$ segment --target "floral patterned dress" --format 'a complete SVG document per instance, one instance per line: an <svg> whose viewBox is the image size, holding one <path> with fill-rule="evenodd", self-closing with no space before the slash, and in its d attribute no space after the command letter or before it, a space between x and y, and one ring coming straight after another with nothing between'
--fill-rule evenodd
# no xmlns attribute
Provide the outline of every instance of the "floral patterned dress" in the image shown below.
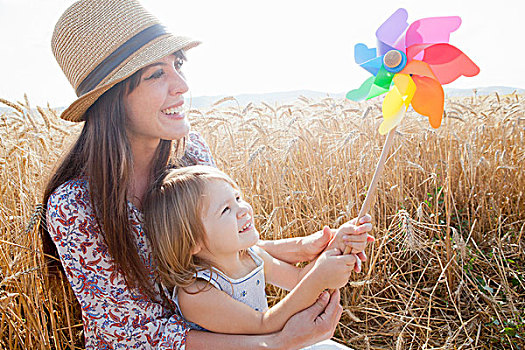
<svg viewBox="0 0 525 350"><path fill-rule="evenodd" d="M170 313L160 302L154 302L138 291L127 288L123 276L114 265L96 221L90 201L88 183L85 178L80 177L63 183L51 195L47 204L47 217L48 231L55 244L68 279L81 306L86 344L86 349L184 349L186 336L190 328L179 315ZM128 201L129 216L137 244L139 254L154 279L155 267L150 248L142 227L142 213ZM187 155L199 164L215 166L208 146L198 134L190 133L187 145Z"/></svg>

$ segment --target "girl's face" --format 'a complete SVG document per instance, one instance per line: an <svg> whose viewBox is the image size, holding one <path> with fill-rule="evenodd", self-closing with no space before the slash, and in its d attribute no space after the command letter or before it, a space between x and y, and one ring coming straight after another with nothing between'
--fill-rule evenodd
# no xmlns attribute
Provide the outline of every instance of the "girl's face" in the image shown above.
<svg viewBox="0 0 525 350"><path fill-rule="evenodd" d="M240 192L231 186L228 182L220 180L212 180L207 186L205 192L202 220L206 233L208 250L214 257L219 258L225 256L232 256L242 250L250 247L256 244L259 239L259 234L254 225L253 216L253 209L247 202L242 199Z"/></svg>
<svg viewBox="0 0 525 350"><path fill-rule="evenodd" d="M131 142L135 144L139 142L156 148L160 139L171 140L181 139L189 133L190 125L182 110L184 102L183 94L189 90L181 70L183 59L175 55L169 55L144 68L139 83L133 91L126 96L124 101L127 115L126 124L126 129Z"/></svg>

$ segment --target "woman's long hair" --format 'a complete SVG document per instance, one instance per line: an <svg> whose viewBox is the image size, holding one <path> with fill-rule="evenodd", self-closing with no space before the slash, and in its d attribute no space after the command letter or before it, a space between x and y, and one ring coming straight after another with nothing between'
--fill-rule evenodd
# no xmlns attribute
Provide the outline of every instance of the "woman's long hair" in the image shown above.
<svg viewBox="0 0 525 350"><path fill-rule="evenodd" d="M72 179L85 176L88 182L91 204L100 229L111 257L124 276L128 287L136 287L153 300L158 300L149 273L139 255L129 218L127 198L133 171L133 158L129 141L126 132L126 114L124 102L125 96L133 91L140 82L142 71L140 70L129 78L117 84L101 96L86 112L84 126L77 140L48 182L43 198L43 213L39 228L43 244L43 252L53 258L47 258L48 275L56 275L64 272L59 260L57 249L47 230L46 214L49 197L59 186ZM155 153L150 176L152 180L163 172L170 161L173 148L172 141L161 140ZM184 147L184 140L179 140L175 148L175 152ZM184 58L183 53L177 54Z"/></svg>

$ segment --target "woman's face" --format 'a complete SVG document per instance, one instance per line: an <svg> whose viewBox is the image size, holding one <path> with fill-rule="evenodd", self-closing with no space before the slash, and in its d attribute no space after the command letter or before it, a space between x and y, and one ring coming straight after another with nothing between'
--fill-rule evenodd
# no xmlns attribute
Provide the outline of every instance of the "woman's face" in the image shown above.
<svg viewBox="0 0 525 350"><path fill-rule="evenodd" d="M175 55L170 55L144 68L139 82L133 91L126 96L124 101L127 115L126 128L130 142L135 145L140 144L156 148L160 139L171 140L181 139L189 133L190 125L182 110L184 102L183 94L188 91L188 87L180 69L183 62L182 58Z"/></svg>

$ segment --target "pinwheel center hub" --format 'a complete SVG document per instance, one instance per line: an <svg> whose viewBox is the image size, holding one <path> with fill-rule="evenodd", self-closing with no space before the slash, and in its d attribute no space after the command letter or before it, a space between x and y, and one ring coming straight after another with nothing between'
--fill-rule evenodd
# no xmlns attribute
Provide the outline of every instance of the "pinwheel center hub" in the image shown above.
<svg viewBox="0 0 525 350"><path fill-rule="evenodd" d="M391 68L395 68L396 67L401 63L402 59L401 53L399 51L395 50L390 50L392 51L387 52L384 57L384 63L387 67Z"/></svg>
<svg viewBox="0 0 525 350"><path fill-rule="evenodd" d="M384 55L383 60L384 65L386 70L393 73L397 73L401 71L405 66L407 62L406 55L401 51L394 49L389 51Z"/></svg>

